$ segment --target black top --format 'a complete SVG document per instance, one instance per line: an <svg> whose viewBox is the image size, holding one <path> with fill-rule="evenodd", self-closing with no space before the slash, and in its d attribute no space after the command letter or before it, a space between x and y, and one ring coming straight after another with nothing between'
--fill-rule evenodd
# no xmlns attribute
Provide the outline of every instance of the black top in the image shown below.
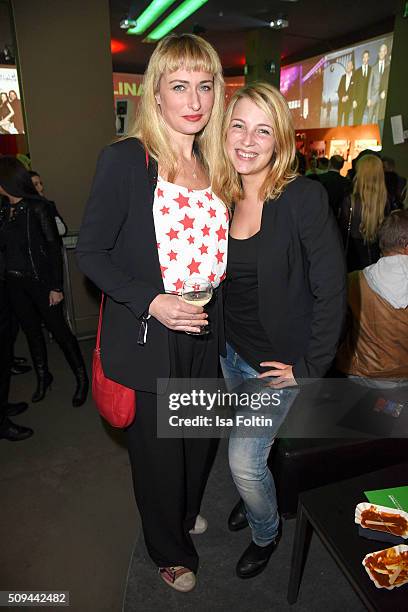
<svg viewBox="0 0 408 612"><path fill-rule="evenodd" d="M266 202L263 208L259 237L257 267L259 319L273 350L268 359L292 365L295 379L299 382L303 379L321 377L326 373L336 353L337 345L341 333L346 307L346 277L344 257L340 234L333 214L328 205L327 191L317 182L299 176L289 183L279 198Z"/></svg>
<svg viewBox="0 0 408 612"><path fill-rule="evenodd" d="M0 249L6 270L15 270L27 272L34 278L42 283L47 290L61 291L63 283L62 268L61 240L47 200L39 198L25 198L17 204L16 218L10 221L10 205L7 199L3 198L0 210Z"/></svg>
<svg viewBox="0 0 408 612"><path fill-rule="evenodd" d="M5 254L5 271L18 271L28 275L34 276L30 262L29 255L27 232L27 209L23 201L14 206L8 206L4 215L4 221L0 227L0 248Z"/></svg>
<svg viewBox="0 0 408 612"><path fill-rule="evenodd" d="M257 261L258 257L259 232L247 239L236 239L230 236L229 237L225 309L225 333L227 341L246 362L258 371L262 371L259 362L271 360L272 348L259 318Z"/></svg>

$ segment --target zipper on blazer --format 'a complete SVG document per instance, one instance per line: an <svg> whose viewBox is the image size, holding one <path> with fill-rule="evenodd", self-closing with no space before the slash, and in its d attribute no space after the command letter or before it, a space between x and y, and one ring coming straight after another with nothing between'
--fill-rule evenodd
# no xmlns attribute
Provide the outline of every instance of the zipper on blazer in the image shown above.
<svg viewBox="0 0 408 612"><path fill-rule="evenodd" d="M34 274L34 276L37 281L39 280L39 276L38 275L35 267L31 249L31 244L30 229L29 218L30 212L28 208L27 209L27 222L26 220L27 226L28 247L28 249L31 263Z"/></svg>

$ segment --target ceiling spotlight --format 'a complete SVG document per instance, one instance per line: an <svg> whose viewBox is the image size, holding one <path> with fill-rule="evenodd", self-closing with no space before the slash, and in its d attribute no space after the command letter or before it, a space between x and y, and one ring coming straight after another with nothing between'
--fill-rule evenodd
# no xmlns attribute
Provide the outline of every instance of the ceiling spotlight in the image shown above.
<svg viewBox="0 0 408 612"><path fill-rule="evenodd" d="M271 29L281 29L286 28L289 26L289 22L287 19L283 18L279 18L272 20L269 25Z"/></svg>
<svg viewBox="0 0 408 612"><path fill-rule="evenodd" d="M136 27L137 23L137 21L136 20L129 17L125 17L121 19L120 24L120 28L126 30L132 27Z"/></svg>

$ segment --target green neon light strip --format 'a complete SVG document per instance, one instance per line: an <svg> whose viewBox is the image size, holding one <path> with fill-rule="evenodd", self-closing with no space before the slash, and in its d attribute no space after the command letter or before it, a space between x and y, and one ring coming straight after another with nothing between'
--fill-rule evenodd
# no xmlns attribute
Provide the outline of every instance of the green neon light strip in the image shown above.
<svg viewBox="0 0 408 612"><path fill-rule="evenodd" d="M153 42L160 39L166 35L192 14L205 4L209 0L186 0L180 5L149 34L145 40L147 42Z"/></svg>
<svg viewBox="0 0 408 612"><path fill-rule="evenodd" d="M159 16L163 14L167 9L170 5L174 4L175 0L153 0L141 14L136 20L138 24L134 27L127 30L127 34L132 35L138 35L143 33L149 28L151 24L155 22Z"/></svg>

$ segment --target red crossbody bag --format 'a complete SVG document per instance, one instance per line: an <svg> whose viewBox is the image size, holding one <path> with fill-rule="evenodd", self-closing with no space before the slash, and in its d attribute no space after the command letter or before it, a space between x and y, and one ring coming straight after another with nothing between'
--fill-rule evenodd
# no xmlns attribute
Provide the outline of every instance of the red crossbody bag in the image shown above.
<svg viewBox="0 0 408 612"><path fill-rule="evenodd" d="M132 423L135 417L136 403L136 394L134 389L131 389L106 377L103 371L100 349L100 339L105 295L102 293L100 308L97 334L96 345L93 354L92 377L92 396L98 410L102 417L113 427L122 428L126 427ZM149 157L146 150L146 165L148 166Z"/></svg>

